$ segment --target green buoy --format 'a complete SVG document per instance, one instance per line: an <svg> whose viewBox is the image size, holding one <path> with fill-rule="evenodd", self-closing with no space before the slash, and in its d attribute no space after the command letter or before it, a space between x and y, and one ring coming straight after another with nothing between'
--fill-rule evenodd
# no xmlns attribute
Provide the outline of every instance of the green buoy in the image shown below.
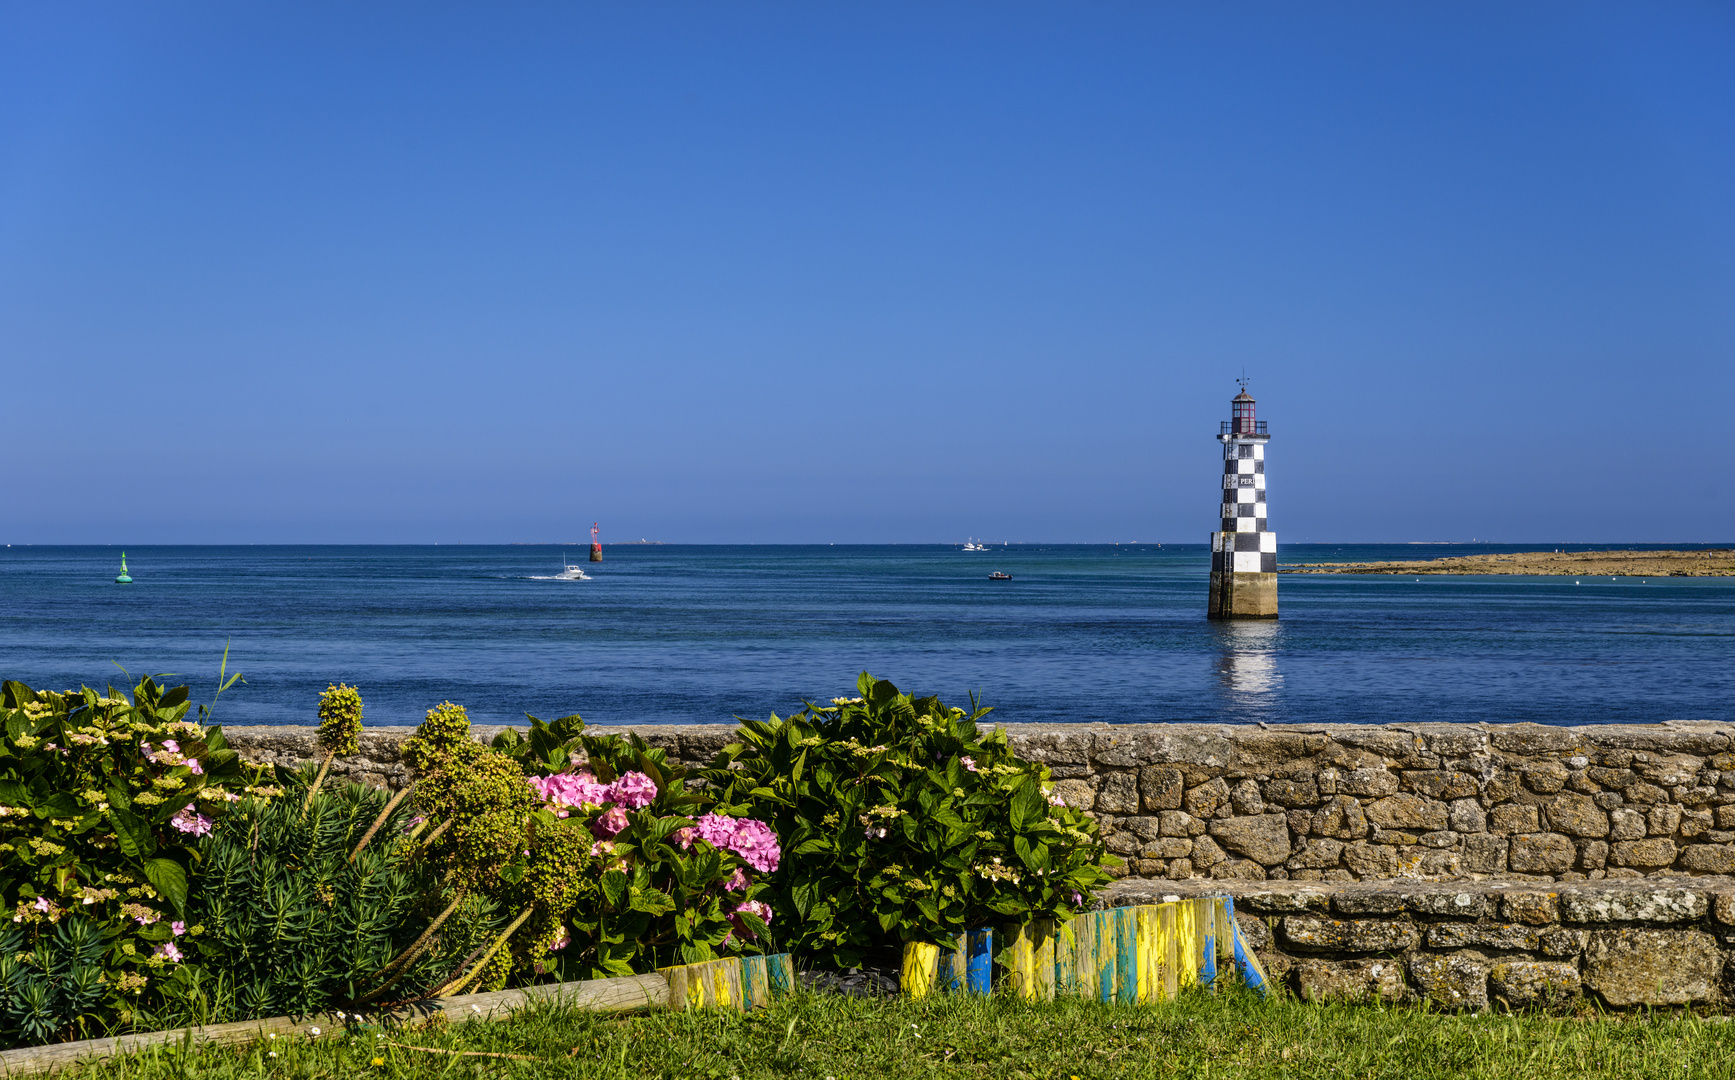
<svg viewBox="0 0 1735 1080"><path fill-rule="evenodd" d="M125 551L122 552L122 560L121 573L115 578L116 583L132 583L132 579L127 571Z"/></svg>

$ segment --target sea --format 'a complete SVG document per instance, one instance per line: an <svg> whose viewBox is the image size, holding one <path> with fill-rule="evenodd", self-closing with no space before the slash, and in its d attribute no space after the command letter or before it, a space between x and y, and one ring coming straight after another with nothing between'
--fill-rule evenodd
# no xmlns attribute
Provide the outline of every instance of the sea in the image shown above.
<svg viewBox="0 0 1735 1080"><path fill-rule="evenodd" d="M317 694L333 681L360 688L368 725L414 725L433 704L459 702L479 724L578 715L599 724L729 723L854 694L860 671L965 708L978 701L1005 722L1138 723L1519 722L1565 725L1735 719L1735 578L1283 575L1279 621L1220 623L1205 619L1209 557L1205 545L1010 545L969 553L954 545L697 546L609 545L587 581L554 580L564 561L583 561L585 546L202 546L126 548L132 584L118 586L119 548L22 546L0 548L0 676L43 688L120 686L147 673L188 685L221 724L314 724ZM1453 554L1660 546L1556 544L1525 545L1284 545L1282 563L1430 558ZM245 680L213 699L223 655Z"/></svg>

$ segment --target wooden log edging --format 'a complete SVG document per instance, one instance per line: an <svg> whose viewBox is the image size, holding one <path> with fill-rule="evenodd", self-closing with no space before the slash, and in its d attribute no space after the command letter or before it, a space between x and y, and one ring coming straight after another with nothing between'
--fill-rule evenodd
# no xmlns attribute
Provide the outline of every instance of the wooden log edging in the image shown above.
<svg viewBox="0 0 1735 1080"><path fill-rule="evenodd" d="M550 1003L597 1012L624 1012L668 1007L671 999L668 979L661 973L537 986L440 998L369 1017L412 1027L442 1021L450 1023L502 1020L530 1004ZM342 1033L346 1022L328 1014L298 1020L285 1016L14 1049L0 1053L0 1078L38 1075L81 1064L93 1063L153 1047L188 1042L201 1047L246 1044L275 1035L303 1035L311 1037Z"/></svg>

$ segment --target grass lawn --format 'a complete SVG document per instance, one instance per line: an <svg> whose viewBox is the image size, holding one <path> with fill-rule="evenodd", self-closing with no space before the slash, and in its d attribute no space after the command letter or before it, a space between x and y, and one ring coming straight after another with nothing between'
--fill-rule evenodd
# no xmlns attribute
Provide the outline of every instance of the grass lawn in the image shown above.
<svg viewBox="0 0 1735 1080"><path fill-rule="evenodd" d="M1214 996L1200 992L1160 1007L1116 1007L1067 999L1037 1008L1008 997L981 999L945 996L921 1002L799 993L758 1014L672 1013L610 1018L550 1007L523 1014L511 1021L389 1033L362 1031L304 1039L281 1038L244 1049L160 1050L79 1071L75 1080L261 1077L266 1078L578 1077L591 1078L797 1078L869 1080L941 1077L1051 1078L1192 1077L1422 1078L1657 1077L1672 1080L1731 1076L1735 1066L1735 1024L1687 1015L1544 1017L1447 1015L1414 1007L1316 1006L1285 999L1266 1003L1239 992ZM522 1057L460 1056L405 1049L389 1043Z"/></svg>

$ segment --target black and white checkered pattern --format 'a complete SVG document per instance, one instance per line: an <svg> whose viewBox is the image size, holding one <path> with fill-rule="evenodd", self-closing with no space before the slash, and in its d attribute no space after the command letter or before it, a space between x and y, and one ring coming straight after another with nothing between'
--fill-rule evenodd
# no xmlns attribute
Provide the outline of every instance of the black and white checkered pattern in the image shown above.
<svg viewBox="0 0 1735 1080"><path fill-rule="evenodd" d="M1220 511L1221 531L1212 533L1212 570L1245 573L1276 573L1276 534L1267 530L1267 509L1263 450L1269 436L1245 434L1225 434L1218 437L1224 446L1225 463Z"/></svg>

